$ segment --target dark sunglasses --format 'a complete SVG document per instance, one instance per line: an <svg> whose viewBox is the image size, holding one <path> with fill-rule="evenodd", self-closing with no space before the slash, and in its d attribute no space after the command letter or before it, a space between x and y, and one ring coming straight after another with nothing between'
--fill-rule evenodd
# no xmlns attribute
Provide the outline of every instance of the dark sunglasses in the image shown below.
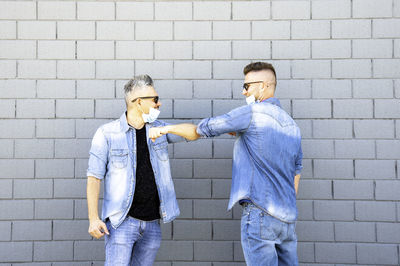
<svg viewBox="0 0 400 266"><path fill-rule="evenodd" d="M265 81L255 81L251 82L248 82L243 84L243 89L247 91L249 88L251 84L258 83L262 83Z"/></svg>
<svg viewBox="0 0 400 266"><path fill-rule="evenodd" d="M131 101L132 103L136 101L138 99L153 99L153 100L156 105L159 101L159 96L147 96L143 97L138 97L134 99Z"/></svg>

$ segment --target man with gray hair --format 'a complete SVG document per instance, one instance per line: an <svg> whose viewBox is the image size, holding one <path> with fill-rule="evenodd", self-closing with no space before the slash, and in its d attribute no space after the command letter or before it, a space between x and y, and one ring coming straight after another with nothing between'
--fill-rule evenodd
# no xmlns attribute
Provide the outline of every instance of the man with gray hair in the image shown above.
<svg viewBox="0 0 400 266"><path fill-rule="evenodd" d="M169 125L157 119L161 102L151 79L148 75L140 75L129 81L125 86L125 98L127 110L116 120L101 126L96 132L93 138L91 147L87 173L88 178L87 187L88 214L90 223L88 233L98 239L105 235L105 265L136 265L145 266L153 264L161 241L160 218L165 222L170 222L180 214L170 170L167 144L184 140L194 140L198 138L195 125L189 124ZM98 203L100 188L100 183L104 178L104 196L101 219L98 214Z"/></svg>

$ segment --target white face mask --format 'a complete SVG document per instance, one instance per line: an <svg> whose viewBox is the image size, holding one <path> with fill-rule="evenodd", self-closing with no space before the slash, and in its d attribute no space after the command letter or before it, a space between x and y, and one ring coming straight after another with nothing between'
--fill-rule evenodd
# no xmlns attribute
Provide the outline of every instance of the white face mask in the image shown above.
<svg viewBox="0 0 400 266"><path fill-rule="evenodd" d="M246 97L246 102L249 106L250 105L256 102L255 96L253 95L249 95L251 96Z"/></svg>
<svg viewBox="0 0 400 266"><path fill-rule="evenodd" d="M160 113L160 111L159 110L152 107L149 110L149 114L142 113L142 117L145 123L153 123L158 117Z"/></svg>

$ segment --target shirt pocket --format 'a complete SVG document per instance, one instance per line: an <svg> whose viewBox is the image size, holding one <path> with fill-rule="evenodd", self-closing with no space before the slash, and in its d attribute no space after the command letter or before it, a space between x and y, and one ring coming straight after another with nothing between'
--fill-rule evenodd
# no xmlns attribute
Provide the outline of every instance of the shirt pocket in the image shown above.
<svg viewBox="0 0 400 266"><path fill-rule="evenodd" d="M128 150L126 149L112 149L110 153L111 157L111 162L113 167L118 168L126 168L128 160Z"/></svg>
<svg viewBox="0 0 400 266"><path fill-rule="evenodd" d="M164 142L153 143L153 149L154 149L157 156L160 160L164 161L168 160L168 145L167 141L162 141Z"/></svg>

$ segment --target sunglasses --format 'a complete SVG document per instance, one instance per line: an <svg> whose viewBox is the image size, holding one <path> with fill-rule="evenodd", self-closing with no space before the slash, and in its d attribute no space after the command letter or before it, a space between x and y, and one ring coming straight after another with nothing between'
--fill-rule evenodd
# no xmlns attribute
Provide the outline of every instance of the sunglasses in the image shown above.
<svg viewBox="0 0 400 266"><path fill-rule="evenodd" d="M248 82L243 84L243 89L247 91L249 88L251 84L258 83L262 83L265 81L255 81L251 82Z"/></svg>
<svg viewBox="0 0 400 266"><path fill-rule="evenodd" d="M153 100L156 105L159 101L159 96L147 96L143 97L138 97L134 99L131 101L132 103L136 101L138 99L153 99Z"/></svg>

